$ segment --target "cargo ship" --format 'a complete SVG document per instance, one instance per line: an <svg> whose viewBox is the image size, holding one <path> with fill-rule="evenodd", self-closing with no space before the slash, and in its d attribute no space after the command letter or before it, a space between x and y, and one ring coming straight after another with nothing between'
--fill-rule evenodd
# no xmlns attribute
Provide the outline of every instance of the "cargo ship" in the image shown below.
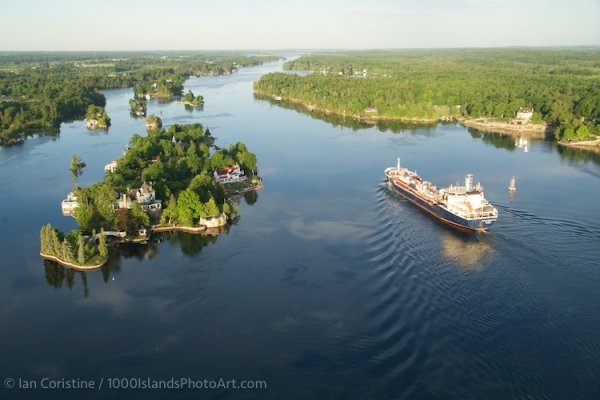
<svg viewBox="0 0 600 400"><path fill-rule="evenodd" d="M400 167L400 159L398 158L396 167L385 168L385 174L389 185L398 193L423 210L445 223L459 229L469 231L485 231L493 225L498 217L498 210L485 199L483 189L480 183L473 185L473 175L467 175L463 186L451 186L439 189L430 182L423 180L416 172Z"/></svg>

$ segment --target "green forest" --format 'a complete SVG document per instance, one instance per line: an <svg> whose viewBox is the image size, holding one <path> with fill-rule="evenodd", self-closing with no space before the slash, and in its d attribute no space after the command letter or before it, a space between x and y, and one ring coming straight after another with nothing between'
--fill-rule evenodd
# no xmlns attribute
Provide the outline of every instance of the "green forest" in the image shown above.
<svg viewBox="0 0 600 400"><path fill-rule="evenodd" d="M105 52L89 53L1 52L0 57L0 145L10 144L19 141L28 133L43 131L56 131L62 122L83 119L89 105L104 106L106 101L104 96L99 90L104 89L134 87L136 94L169 97L181 94L184 79L193 75L216 75L234 73L238 68L275 60L280 57L268 55L260 56L229 52L164 52L160 53L144 52Z"/></svg>
<svg viewBox="0 0 600 400"><path fill-rule="evenodd" d="M365 118L420 120L434 121L447 117L473 118L488 117L509 121L520 107L534 108L532 123L544 122L553 128L558 140L586 139L600 133L598 122L600 118L600 50L484 49L446 50L364 51L306 55L283 65L286 70L308 70L314 73L303 77L288 73L272 73L264 76L253 86L257 94L301 103L309 108L341 115Z"/></svg>
<svg viewBox="0 0 600 400"><path fill-rule="evenodd" d="M132 232L152 224L160 223L192 227L197 226L199 219L216 216L224 213L231 218L238 212L226 196L225 188L215 180L213 173L215 169L237 163L251 177L256 171L256 157L241 143L234 144L228 148L216 149L211 153L208 148L213 146L214 138L200 124L176 125L167 128L150 130L146 138L135 134L130 141L130 146L124 156L117 160L117 169L113 172L107 172L104 180L86 188L78 189L76 183L72 184L80 203L74 214L80 231L87 232L104 228ZM118 193L123 193L132 188L139 188L143 182L151 183L156 193L156 198L163 199L163 213L146 213L135 203L132 209L121 208L115 210Z"/></svg>

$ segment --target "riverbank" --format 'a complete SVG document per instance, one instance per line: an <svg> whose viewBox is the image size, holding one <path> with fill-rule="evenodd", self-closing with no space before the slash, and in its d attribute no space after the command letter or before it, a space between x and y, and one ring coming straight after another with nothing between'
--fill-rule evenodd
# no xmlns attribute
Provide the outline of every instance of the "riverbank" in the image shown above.
<svg viewBox="0 0 600 400"><path fill-rule="evenodd" d="M252 186L242 187L244 186L231 190L229 190L227 186L226 188L226 192L228 196L242 194L254 191L258 191L263 189L264 187L261 179L257 183ZM239 183L228 184L228 186L233 187L238 187L232 185L236 185L243 184L243 182L241 182Z"/></svg>
<svg viewBox="0 0 600 400"><path fill-rule="evenodd" d="M595 152L600 154L600 138L596 138L598 139L586 141L566 142L558 141L558 145L566 147L582 149Z"/></svg>
<svg viewBox="0 0 600 400"><path fill-rule="evenodd" d="M476 118L472 119L466 118L458 118L457 121L465 126L488 132L511 134L518 134L521 136L527 136L535 138L544 138L550 135L554 132L553 128L549 127L545 124L534 124L530 123L521 125L519 124L510 124L510 123L494 121L487 118Z"/></svg>
<svg viewBox="0 0 600 400"><path fill-rule="evenodd" d="M375 115L362 115L341 113L318 107L312 104L307 104L296 98L287 98L279 96L270 95L260 91L254 90L254 95L260 99L272 101L274 105L283 102L288 102L302 107L308 111L311 112L321 113L327 115L333 115L344 118L349 118L364 123L374 125L381 121L399 122L413 124L424 124L431 125L435 124L440 120L436 119L404 117L399 117Z"/></svg>
<svg viewBox="0 0 600 400"><path fill-rule="evenodd" d="M400 117L380 115L362 115L341 113L318 107L314 105L305 103L298 99L292 98L282 98L278 96L269 95L259 91L253 91L257 98L267 100L275 104L279 104L287 102L301 107L309 113L318 113L329 116L333 115L343 118L348 118L356 121L362 123L375 125L380 122L399 122L408 124L429 125L435 125L441 122L450 122L455 121L465 126L487 132L508 134L542 139L553 135L555 129L543 123L537 124L530 123L524 124L515 124L507 122L501 122L487 117L467 118L450 115L444 115L437 119L427 118L405 117Z"/></svg>
<svg viewBox="0 0 600 400"><path fill-rule="evenodd" d="M70 268L84 271L97 269L103 266L108 261L108 257L105 257L100 263L92 265L80 265L71 263L60 259L55 256L46 254L39 252L40 256L44 259L56 262L62 265Z"/></svg>
<svg viewBox="0 0 600 400"><path fill-rule="evenodd" d="M206 226L192 227L185 226L169 225L153 225L152 228L152 232L157 233L161 232L178 231L189 233L193 233L196 234L204 232L208 229Z"/></svg>

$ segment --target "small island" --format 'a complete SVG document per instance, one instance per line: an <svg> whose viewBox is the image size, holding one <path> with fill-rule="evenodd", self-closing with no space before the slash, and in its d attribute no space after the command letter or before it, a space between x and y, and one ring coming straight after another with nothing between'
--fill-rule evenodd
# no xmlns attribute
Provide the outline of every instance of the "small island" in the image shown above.
<svg viewBox="0 0 600 400"><path fill-rule="evenodd" d="M82 267L99 266L106 255L102 243L106 235L115 238L120 242L145 243L152 232L171 231L177 230L194 233L208 232L225 226L237 218L238 211L231 201L229 196L262 189L262 181L257 175L257 157L242 143L233 144L227 148L216 148L212 135L201 124L188 124L150 130L147 137L134 135L126 152L106 167L104 180L86 188L78 188L76 179L85 165L78 156L73 156L71 172L73 190L62 204L64 212L65 204L77 222L78 230L66 235L47 227L41 230L41 256L68 266ZM93 242L97 237L102 241L96 250L82 239L89 236ZM52 248L47 244L56 242L54 234L60 243ZM155 122L159 126L161 120L154 116ZM76 249L78 257L73 256Z"/></svg>
<svg viewBox="0 0 600 400"><path fill-rule="evenodd" d="M147 130L153 130L162 128L162 120L158 117L156 115L152 114L153 115L148 116L145 121L145 126Z"/></svg>
<svg viewBox="0 0 600 400"><path fill-rule="evenodd" d="M91 130L100 129L107 129L110 125L111 120L103 106L89 105L85 117L85 123L87 128Z"/></svg>
<svg viewBox="0 0 600 400"><path fill-rule="evenodd" d="M191 90L188 90L188 91L178 103L182 103L186 105L192 106L196 106L204 104L204 100L203 96L200 95L196 96L194 94Z"/></svg>
<svg viewBox="0 0 600 400"><path fill-rule="evenodd" d="M130 99L129 104L130 108L130 112L133 117L144 117L146 116L147 108L145 101L136 99Z"/></svg>

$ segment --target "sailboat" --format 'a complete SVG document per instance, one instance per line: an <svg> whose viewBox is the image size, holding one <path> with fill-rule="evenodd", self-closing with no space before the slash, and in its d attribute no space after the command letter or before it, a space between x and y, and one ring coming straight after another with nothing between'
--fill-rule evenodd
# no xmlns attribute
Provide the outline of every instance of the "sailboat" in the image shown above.
<svg viewBox="0 0 600 400"><path fill-rule="evenodd" d="M516 178L513 176L510 181L510 183L508 189L508 190L512 192L516 191Z"/></svg>

